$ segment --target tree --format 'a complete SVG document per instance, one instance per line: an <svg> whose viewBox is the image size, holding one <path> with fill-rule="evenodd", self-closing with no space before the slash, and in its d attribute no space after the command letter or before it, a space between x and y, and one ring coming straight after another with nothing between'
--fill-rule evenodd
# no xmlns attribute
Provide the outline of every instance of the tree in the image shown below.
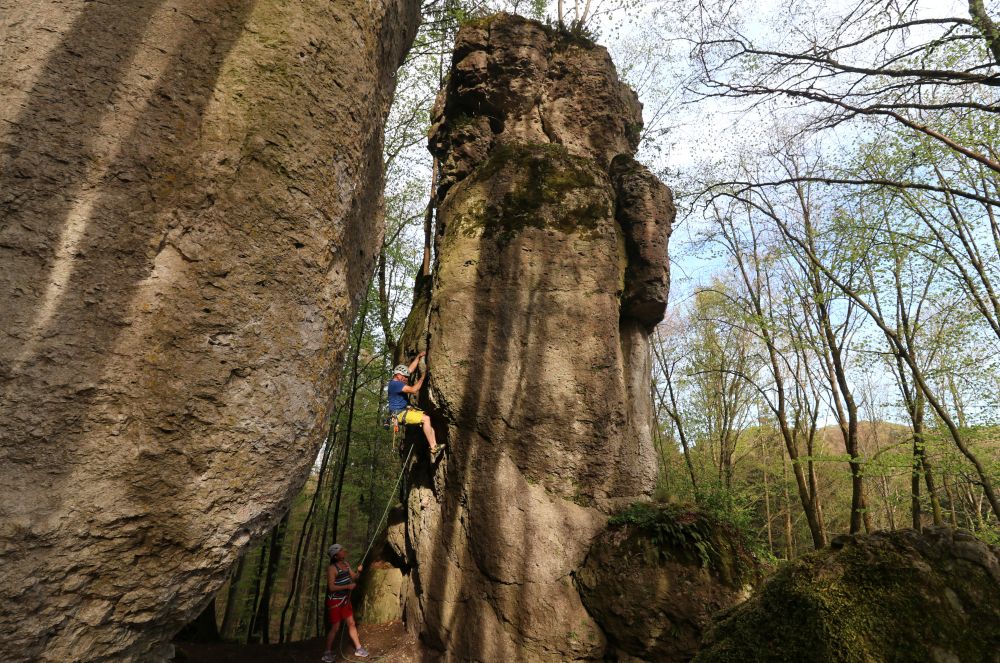
<svg viewBox="0 0 1000 663"><path fill-rule="evenodd" d="M822 275L860 308L885 336L894 352L901 360L928 403L945 426L955 445L974 467L985 497L992 507L995 514L1000 515L1000 507L990 474L978 456L968 445L941 395L932 388L926 371L919 363L919 348L913 345L905 328L897 328L891 325L881 311L880 302L867 296L868 289L862 290L859 285L836 273L810 245L807 231L802 226L797 226L776 207L767 193L768 187L755 187L739 191L727 191L719 195L731 198L769 219L791 245L797 248ZM842 236L838 239L846 241L857 241L857 236ZM858 257L862 260L867 253L859 253ZM874 273L874 265L870 271Z"/></svg>
<svg viewBox="0 0 1000 663"><path fill-rule="evenodd" d="M970 2L967 16L939 17L920 2L892 3L858 0L848 7L828 9L819 19L783 5L785 30L744 30L741 3L699 5L693 51L700 75L691 88L698 99L740 103L752 113L775 115L783 129L755 167L724 173L706 183L707 201L716 201L716 193L739 201L781 235L788 250L798 253L812 270L812 308L816 315L833 413L842 426L851 461L854 496L864 504L863 475L857 440L859 425L846 363L837 359L852 346L836 333L831 314L852 308L885 338L913 434L911 502L915 523L920 521L920 486L935 475L925 452L925 406L972 471L984 499L996 511L995 473L974 447L959 415L963 405L961 385L969 381L953 366L941 366L922 345L931 339L910 316L911 285L903 276L936 270L937 278L927 295L939 302L951 291L960 293L981 319L966 321L965 330L977 337L987 330L997 337L1000 303L996 296L1000 264L1000 230L995 223L1000 165L997 146L1000 75L997 29L982 2ZM830 235L820 242L814 228L782 207L810 184L825 184L828 209L821 213ZM852 246L851 271L844 271L836 249ZM880 248L892 244L905 250L897 265ZM821 156L802 168L802 155L810 149ZM853 509L851 530L868 510ZM831 308L824 303L832 296L841 302ZM928 488L932 513L936 489Z"/></svg>
<svg viewBox="0 0 1000 663"><path fill-rule="evenodd" d="M1000 66L996 27L979 0L969 2L970 17L929 17L923 4L916 1L903 4L873 0L860 0L829 17L829 21L796 20L794 30L782 30L779 40L763 44L767 37L751 38L741 32L732 6L701 4L700 34L692 49L701 74L697 94L704 99L737 99L760 103L782 99L797 109L801 133L824 131L861 119L862 127L878 131L894 126L944 148L956 161L981 165L996 175L1000 169L994 152L984 151L973 139L953 132L952 121L956 114L991 122L997 112L996 90L1000 85ZM881 185L895 188L938 192L996 205L998 200L992 193L982 195L950 182L944 184L905 178L877 180L843 174L809 174L816 181L853 185Z"/></svg>

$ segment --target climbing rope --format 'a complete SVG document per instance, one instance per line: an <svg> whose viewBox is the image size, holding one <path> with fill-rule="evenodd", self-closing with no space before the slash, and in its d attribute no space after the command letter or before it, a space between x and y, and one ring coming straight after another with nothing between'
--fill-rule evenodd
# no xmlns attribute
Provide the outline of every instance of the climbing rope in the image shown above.
<svg viewBox="0 0 1000 663"><path fill-rule="evenodd" d="M401 480L405 473L415 445L411 443L407 455L403 462L401 471L394 485L385 509L359 565L363 565L375 542L391 507ZM346 624L342 623L340 630L338 642L338 652L342 659L358 663L372 662L384 659L386 655L364 658L355 657L343 651L343 647L344 633L346 629Z"/></svg>
<svg viewBox="0 0 1000 663"><path fill-rule="evenodd" d="M369 543L364 555L359 564L363 565L369 554L380 531L395 498L396 492L405 473L415 445L412 442L406 457L403 462L401 471L395 482L385 509Z"/></svg>

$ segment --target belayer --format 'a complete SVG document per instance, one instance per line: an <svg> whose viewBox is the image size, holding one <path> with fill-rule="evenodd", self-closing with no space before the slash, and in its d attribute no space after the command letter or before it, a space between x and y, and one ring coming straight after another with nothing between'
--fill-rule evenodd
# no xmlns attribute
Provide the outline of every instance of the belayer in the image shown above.
<svg viewBox="0 0 1000 663"><path fill-rule="evenodd" d="M356 571L352 571L350 565L346 560L346 550L341 544L333 544L328 550L330 561L328 568L328 590L326 601L330 629L326 641L326 649L321 660L325 663L329 663L337 660L333 651L333 643L342 620L346 622L349 636L355 648L354 655L361 658L369 657L369 652L361 646L354 618L350 596L351 590L355 588L363 566L358 564Z"/></svg>
<svg viewBox="0 0 1000 663"><path fill-rule="evenodd" d="M426 372L411 386L408 382L409 376L417 367L421 358L425 356L426 352L420 351L410 365L399 364L393 370L393 377L388 386L388 407L392 417L400 424L422 425L423 431L427 440L432 455L445 445L438 445L430 417L421 410L410 405L406 395L419 393L426 376Z"/></svg>

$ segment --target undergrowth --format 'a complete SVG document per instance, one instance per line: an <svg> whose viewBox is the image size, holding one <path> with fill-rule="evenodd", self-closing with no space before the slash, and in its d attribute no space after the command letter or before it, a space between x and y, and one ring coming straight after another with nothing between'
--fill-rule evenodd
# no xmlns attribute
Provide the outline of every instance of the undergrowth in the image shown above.
<svg viewBox="0 0 1000 663"><path fill-rule="evenodd" d="M653 544L662 559L690 563L698 563L704 568L712 571L734 586L759 580L759 559L740 530L711 512L687 505L638 502L630 505L609 519L609 525L613 527L632 526Z"/></svg>
<svg viewBox="0 0 1000 663"><path fill-rule="evenodd" d="M704 514L682 508L675 505L654 505L647 503L634 503L609 519L609 525L615 526L632 525L643 531L662 554L668 559L682 551L695 551L703 567L712 568L719 562L720 554L712 542L712 526Z"/></svg>

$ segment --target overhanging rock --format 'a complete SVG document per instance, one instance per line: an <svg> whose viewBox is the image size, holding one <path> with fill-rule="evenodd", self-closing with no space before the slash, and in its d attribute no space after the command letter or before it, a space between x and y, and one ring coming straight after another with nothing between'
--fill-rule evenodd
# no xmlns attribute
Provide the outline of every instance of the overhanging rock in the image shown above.
<svg viewBox="0 0 1000 663"><path fill-rule="evenodd" d="M269 527L303 483L322 437L351 320L381 241L382 128L399 63L416 30L419 3L414 0L257 0L143 0L103 3L72 0L58 3L2 2L4 55L0 64L0 373L0 659L7 661L160 661L170 654L169 638L203 606L246 544Z"/></svg>

